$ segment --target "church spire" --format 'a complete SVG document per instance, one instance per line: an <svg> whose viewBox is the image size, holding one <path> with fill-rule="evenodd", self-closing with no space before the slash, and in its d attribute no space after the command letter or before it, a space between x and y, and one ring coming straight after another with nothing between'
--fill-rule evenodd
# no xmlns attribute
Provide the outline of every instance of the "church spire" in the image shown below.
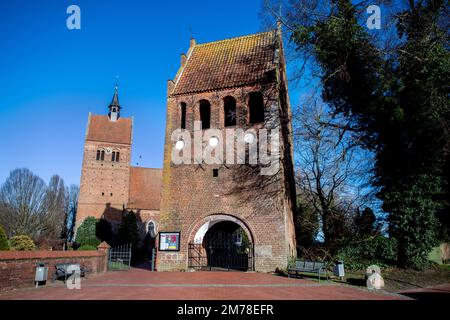
<svg viewBox="0 0 450 320"><path fill-rule="evenodd" d="M118 84L116 83L115 87L115 91L110 105L109 106L109 116L111 121L116 121L120 116L120 106L118 96Z"/></svg>

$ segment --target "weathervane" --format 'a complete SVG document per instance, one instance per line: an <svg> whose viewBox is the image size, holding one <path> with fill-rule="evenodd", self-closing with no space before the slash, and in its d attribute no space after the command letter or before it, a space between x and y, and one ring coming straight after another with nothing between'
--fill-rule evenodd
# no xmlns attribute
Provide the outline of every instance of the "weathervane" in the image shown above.
<svg viewBox="0 0 450 320"><path fill-rule="evenodd" d="M116 75L116 77L115 90L119 90L118 89L119 75Z"/></svg>

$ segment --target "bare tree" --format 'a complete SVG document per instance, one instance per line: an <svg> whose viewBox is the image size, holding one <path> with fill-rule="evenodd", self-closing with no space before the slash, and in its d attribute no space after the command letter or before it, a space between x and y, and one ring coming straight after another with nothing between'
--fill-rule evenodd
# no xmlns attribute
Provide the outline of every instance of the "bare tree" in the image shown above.
<svg viewBox="0 0 450 320"><path fill-rule="evenodd" d="M39 177L35 175L28 169L23 168L13 170L5 182L0 189L0 199L1 205L0 222L4 227L6 232L9 237L17 235L24 234L35 237L47 232L47 226L44 222L46 217L46 210L45 201L47 188L45 182Z"/></svg>
<svg viewBox="0 0 450 320"><path fill-rule="evenodd" d="M46 244L50 246L62 245L62 239L66 239L73 236L73 230L77 208L78 194L78 186L74 185L66 187L62 178L57 175L51 176L48 187L42 179L26 168L13 170L0 189L0 224L4 227L8 237L24 234L29 236L42 245Z"/></svg>
<svg viewBox="0 0 450 320"><path fill-rule="evenodd" d="M65 225L66 189L63 179L57 175L53 175L50 179L46 192L45 202L46 218L43 222L45 222L47 231L45 236L54 239L58 239L63 233L65 229Z"/></svg>
<svg viewBox="0 0 450 320"><path fill-rule="evenodd" d="M373 190L368 187L370 176L370 162L371 154L361 149L359 143L350 132L345 129L345 123L332 116L323 104L315 100L297 111L294 132L294 143L296 151L297 183L301 199L314 208L319 217L320 231L319 236L326 246L332 248L346 236L351 229L351 223L356 208L367 205Z"/></svg>

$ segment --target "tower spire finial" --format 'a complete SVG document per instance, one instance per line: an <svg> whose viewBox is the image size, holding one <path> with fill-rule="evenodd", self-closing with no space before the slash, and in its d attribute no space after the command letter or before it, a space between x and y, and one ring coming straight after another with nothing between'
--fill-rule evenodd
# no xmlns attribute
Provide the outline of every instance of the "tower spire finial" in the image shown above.
<svg viewBox="0 0 450 320"><path fill-rule="evenodd" d="M120 116L120 111L121 107L119 103L118 94L118 81L119 77L117 74L116 78L116 82L115 85L114 94L111 102L109 106L109 114L108 114L111 121L116 121Z"/></svg>

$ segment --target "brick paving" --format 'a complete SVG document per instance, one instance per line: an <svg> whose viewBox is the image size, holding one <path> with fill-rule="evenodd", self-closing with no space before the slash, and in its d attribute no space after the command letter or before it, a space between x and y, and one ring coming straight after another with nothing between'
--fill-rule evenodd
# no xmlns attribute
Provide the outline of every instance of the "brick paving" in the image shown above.
<svg viewBox="0 0 450 320"><path fill-rule="evenodd" d="M59 299L66 300L90 300L94 299L105 300L159 300L163 299L174 300L295 300L307 299L338 300L367 300L406 299L399 295L380 292L371 292L367 290L338 284L300 279L289 278L263 273L225 272L151 272L144 269L133 268L129 271L109 272L90 276L87 280L82 279L81 290L69 290L60 282L36 288L20 289L0 294L0 300L9 299L20 300L24 299L51 300Z"/></svg>
<svg viewBox="0 0 450 320"><path fill-rule="evenodd" d="M448 284L443 284L430 287L413 289L407 290L402 291L401 294L408 297L419 300L425 300L436 301L441 300L450 301L450 283L446 283Z"/></svg>

